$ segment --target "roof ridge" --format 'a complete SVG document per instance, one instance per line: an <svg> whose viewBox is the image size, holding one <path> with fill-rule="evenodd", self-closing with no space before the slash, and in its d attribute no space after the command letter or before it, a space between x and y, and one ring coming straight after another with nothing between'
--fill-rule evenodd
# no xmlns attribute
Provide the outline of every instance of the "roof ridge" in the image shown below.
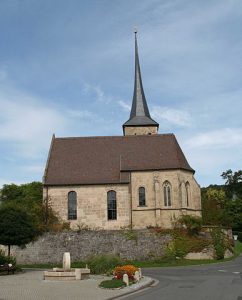
<svg viewBox="0 0 242 300"><path fill-rule="evenodd" d="M91 139L112 138L116 139L115 138L147 138L147 137L152 138L163 136L175 136L174 133L163 133L163 134L145 135L138 135L118 136L88 136L70 137L56 137L54 138L58 140L63 139Z"/></svg>

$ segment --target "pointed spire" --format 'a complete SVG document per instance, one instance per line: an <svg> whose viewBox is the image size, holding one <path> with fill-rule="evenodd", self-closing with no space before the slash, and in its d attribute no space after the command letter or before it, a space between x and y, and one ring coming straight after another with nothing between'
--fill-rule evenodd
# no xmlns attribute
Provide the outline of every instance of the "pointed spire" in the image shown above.
<svg viewBox="0 0 242 300"><path fill-rule="evenodd" d="M150 115L143 88L142 80L141 75L138 52L137 33L137 29L134 30L135 36L135 72L134 89L132 105L130 116L129 120L125 123L124 122L123 126L145 126L149 125L158 126L160 125L152 119Z"/></svg>

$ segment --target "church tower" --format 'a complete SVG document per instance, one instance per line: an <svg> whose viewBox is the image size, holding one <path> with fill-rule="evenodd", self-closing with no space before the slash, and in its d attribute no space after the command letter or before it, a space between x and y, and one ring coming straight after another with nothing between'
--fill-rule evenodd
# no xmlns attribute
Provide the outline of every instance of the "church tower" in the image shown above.
<svg viewBox="0 0 242 300"><path fill-rule="evenodd" d="M123 131L124 135L150 135L157 134L158 130L159 124L152 119L150 115L144 92L143 88L140 68L138 52L137 35L137 30L135 30L135 72L134 89L132 106L129 120L123 124Z"/></svg>

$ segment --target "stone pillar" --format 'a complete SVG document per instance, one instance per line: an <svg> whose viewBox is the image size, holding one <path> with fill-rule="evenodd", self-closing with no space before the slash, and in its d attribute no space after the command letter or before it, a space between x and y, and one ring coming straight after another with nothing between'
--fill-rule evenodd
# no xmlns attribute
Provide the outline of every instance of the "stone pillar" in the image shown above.
<svg viewBox="0 0 242 300"><path fill-rule="evenodd" d="M65 270L69 270L71 267L71 265L70 252L65 252L63 255L63 269Z"/></svg>

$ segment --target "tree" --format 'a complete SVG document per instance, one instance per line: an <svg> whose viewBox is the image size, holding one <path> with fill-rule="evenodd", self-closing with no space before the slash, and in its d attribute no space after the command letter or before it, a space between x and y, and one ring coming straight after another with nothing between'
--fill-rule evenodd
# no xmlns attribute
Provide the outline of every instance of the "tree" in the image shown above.
<svg viewBox="0 0 242 300"><path fill-rule="evenodd" d="M202 210L203 220L204 224L209 225L225 225L227 218L225 221L224 216L224 208L226 200L225 193L222 189L217 189L209 187L208 189L203 189L202 192Z"/></svg>
<svg viewBox="0 0 242 300"><path fill-rule="evenodd" d="M239 170L234 172L230 169L222 173L222 175L221 175L224 180L226 180L225 184L225 188L226 194L231 200L235 198L239 198L242 199L242 170Z"/></svg>
<svg viewBox="0 0 242 300"><path fill-rule="evenodd" d="M43 200L43 187L41 182L32 182L27 184L17 185L14 184L4 185L0 193L0 203L2 203L2 206L9 205L15 206L20 208L24 210L31 216L32 220L38 231L38 234L51 230L55 225L59 223L58 217L56 215L53 211L51 205L51 199L47 198Z"/></svg>
<svg viewBox="0 0 242 300"><path fill-rule="evenodd" d="M30 242L36 237L37 231L32 219L24 210L18 207L14 207L13 205L5 205L0 208L0 244L8 246L8 256L10 256L10 249L11 245L16 245L21 246L26 244Z"/></svg>
<svg viewBox="0 0 242 300"><path fill-rule="evenodd" d="M3 188L1 189L0 200L2 203L11 202L9 201L19 202L23 204L27 202L30 203L30 202L35 203L41 202L43 197L42 194L42 183L40 182L33 182L29 183L20 185L12 184L7 184L3 185Z"/></svg>

